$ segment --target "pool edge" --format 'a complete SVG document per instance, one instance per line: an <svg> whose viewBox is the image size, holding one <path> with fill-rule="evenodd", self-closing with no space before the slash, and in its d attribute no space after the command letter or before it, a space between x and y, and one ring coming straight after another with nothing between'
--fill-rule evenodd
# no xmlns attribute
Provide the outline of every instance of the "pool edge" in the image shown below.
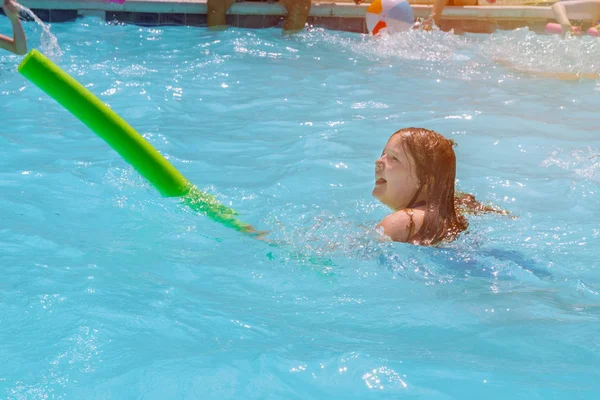
<svg viewBox="0 0 600 400"><path fill-rule="evenodd" d="M101 0L20 0L23 5L37 12L42 20L50 22L64 22L73 20L80 16L96 16L111 21L148 26L183 25L188 26L206 26L206 0L127 0L124 4L112 3ZM497 30L508 30L525 27L536 32L543 32L547 22L555 22L550 6L479 5L460 7L450 6L445 8L440 26L444 30L454 29L456 32L491 33ZM367 33L364 15L368 4L356 5L352 3L330 2L315 2L312 6L308 23L313 26L336 30L363 33ZM246 28L266 28L280 26L285 13L284 8L276 3L243 2L234 4L228 12L227 21L230 26ZM412 4L414 13L417 18L429 16L431 5ZM586 20L585 16L574 16L574 19Z"/></svg>

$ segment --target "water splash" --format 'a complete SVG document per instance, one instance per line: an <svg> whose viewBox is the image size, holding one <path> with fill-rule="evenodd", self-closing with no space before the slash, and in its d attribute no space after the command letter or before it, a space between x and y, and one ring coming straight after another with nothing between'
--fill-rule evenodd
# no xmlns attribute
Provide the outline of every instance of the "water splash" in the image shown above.
<svg viewBox="0 0 600 400"><path fill-rule="evenodd" d="M563 38L557 35L539 34L524 28L507 31L498 31L491 35L475 34L456 35L450 32L413 30L377 36L340 34L317 28L299 34L296 39L305 43L311 47L319 46L346 53L354 60L363 61L370 67L377 66L400 66L404 75L416 74L444 78L468 80L488 80L492 78L505 79L499 72L508 72L511 76L516 74L572 80L583 78L600 79L600 65L597 60L600 55L600 40L592 37ZM448 63L452 63L452 68L448 68Z"/></svg>
<svg viewBox="0 0 600 400"><path fill-rule="evenodd" d="M486 36L480 44L478 52L490 61L528 75L557 78L566 80L583 78L598 79L600 75L600 65L597 61L600 54L600 41L591 37L581 37L562 38L562 36L537 34L525 28L512 31L500 32L493 35Z"/></svg>
<svg viewBox="0 0 600 400"><path fill-rule="evenodd" d="M600 182L600 149L589 146L585 149L580 149L566 150L562 149L554 151L547 159L543 161L542 166L547 167L555 166L573 173L575 177L582 178L589 181L596 182Z"/></svg>
<svg viewBox="0 0 600 400"><path fill-rule="evenodd" d="M34 20L42 29L41 42L41 49L44 54L50 57L60 57L63 53L58 43L57 38L53 35L48 26L41 21L33 11L26 7L22 5L18 4L20 11L24 12L28 16Z"/></svg>

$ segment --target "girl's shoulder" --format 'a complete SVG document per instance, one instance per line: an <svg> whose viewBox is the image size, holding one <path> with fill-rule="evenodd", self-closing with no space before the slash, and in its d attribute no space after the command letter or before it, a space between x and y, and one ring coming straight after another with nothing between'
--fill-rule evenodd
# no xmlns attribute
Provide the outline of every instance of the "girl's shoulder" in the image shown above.
<svg viewBox="0 0 600 400"><path fill-rule="evenodd" d="M401 242L408 242L418 231L422 227L425 212L421 209L415 209L408 208L396 211L384 218L376 227L380 229L383 228L383 233L394 241Z"/></svg>

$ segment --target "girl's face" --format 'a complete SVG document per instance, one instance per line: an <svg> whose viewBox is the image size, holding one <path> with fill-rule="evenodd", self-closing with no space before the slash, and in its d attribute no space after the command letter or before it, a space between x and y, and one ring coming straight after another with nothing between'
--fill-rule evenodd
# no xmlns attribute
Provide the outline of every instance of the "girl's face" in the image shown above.
<svg viewBox="0 0 600 400"><path fill-rule="evenodd" d="M375 161L375 186L371 194L381 202L394 210L400 210L409 206L409 203L414 196L419 187L419 182L416 173L415 165L412 157L407 154L402 145L400 138L392 136L389 140L386 145L380 158Z"/></svg>

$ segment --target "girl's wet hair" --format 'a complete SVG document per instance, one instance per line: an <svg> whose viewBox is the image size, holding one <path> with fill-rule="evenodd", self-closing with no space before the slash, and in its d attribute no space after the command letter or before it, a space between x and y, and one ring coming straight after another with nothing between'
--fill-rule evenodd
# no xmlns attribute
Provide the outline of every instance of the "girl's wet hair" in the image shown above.
<svg viewBox="0 0 600 400"><path fill-rule="evenodd" d="M419 188L407 208L412 208L422 190L426 190L426 209L422 226L414 236L408 239L412 244L433 245L443 241L449 241L454 239L468 227L468 222L461 212L502 212L481 204L471 195L462 193L455 196L456 158L453 148L455 144L453 140L448 139L436 132L428 129L409 127L396 132L391 136L398 139L406 152L413 159L419 184Z"/></svg>

